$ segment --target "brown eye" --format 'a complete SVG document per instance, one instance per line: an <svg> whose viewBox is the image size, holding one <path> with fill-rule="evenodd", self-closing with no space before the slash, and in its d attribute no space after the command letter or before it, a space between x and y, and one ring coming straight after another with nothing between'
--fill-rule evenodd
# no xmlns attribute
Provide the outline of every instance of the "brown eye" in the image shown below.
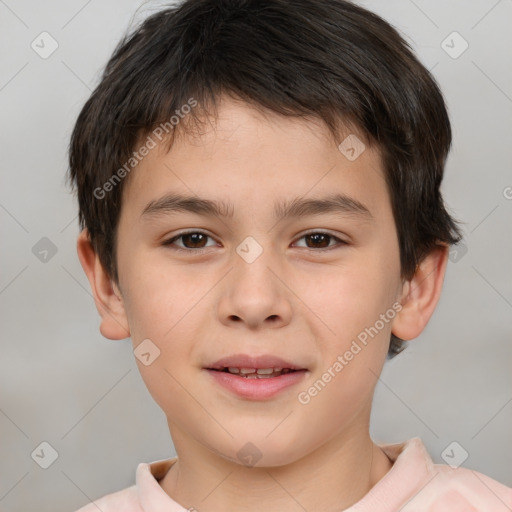
<svg viewBox="0 0 512 512"><path fill-rule="evenodd" d="M306 243L307 247L320 248L329 247L329 242L332 237L329 235L321 233L316 233L314 234L306 235L305 238L307 242Z"/></svg>
<svg viewBox="0 0 512 512"><path fill-rule="evenodd" d="M205 246L205 243L208 237L201 233L191 233L180 236L186 248L201 248Z"/></svg>
<svg viewBox="0 0 512 512"><path fill-rule="evenodd" d="M300 247L304 247L308 249L329 249L334 248L341 245L347 245L347 243L335 236L328 233L322 232L316 232L303 235L299 240L304 240L306 245L299 245ZM334 241L336 243L330 243Z"/></svg>
<svg viewBox="0 0 512 512"><path fill-rule="evenodd" d="M188 251L190 252L195 249L199 250L213 246L211 245L213 244L207 245L208 239L214 240L210 236L205 233L199 232L190 232L186 233L182 233L166 241L162 244L178 251ZM181 241L181 244L176 242Z"/></svg>

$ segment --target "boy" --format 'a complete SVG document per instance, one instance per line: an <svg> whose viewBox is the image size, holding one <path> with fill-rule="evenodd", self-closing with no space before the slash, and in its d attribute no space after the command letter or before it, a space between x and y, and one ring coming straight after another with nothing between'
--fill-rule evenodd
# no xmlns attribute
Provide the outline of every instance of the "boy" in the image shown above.
<svg viewBox="0 0 512 512"><path fill-rule="evenodd" d="M368 432L374 388L386 358L403 350L403 341L418 337L431 317L441 293L449 246L462 239L457 226L445 209L439 189L452 136L446 108L437 84L393 28L376 15L344 0L189 0L151 16L116 48L100 83L80 113L70 144L70 178L78 193L82 232L78 240L78 255L89 280L101 318L101 333L110 340L131 337L143 381L166 415L177 458L137 466L135 485L86 505L81 511L263 511L511 511L512 490L476 471L433 464L420 438L393 445L375 445Z"/></svg>

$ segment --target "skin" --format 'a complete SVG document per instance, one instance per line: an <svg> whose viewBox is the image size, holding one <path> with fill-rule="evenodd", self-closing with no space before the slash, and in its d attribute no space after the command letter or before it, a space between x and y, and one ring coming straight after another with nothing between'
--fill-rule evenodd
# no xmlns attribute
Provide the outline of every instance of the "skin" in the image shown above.
<svg viewBox="0 0 512 512"><path fill-rule="evenodd" d="M102 318L101 333L109 339L132 338L134 348L149 337L161 353L148 367L136 360L149 391L166 415L178 460L160 482L164 491L183 506L214 512L229 510L337 511L358 502L389 470L393 464L369 436L369 420L375 384L385 361L391 332L408 341L418 336L429 320L440 296L448 254L446 246L437 248L422 261L411 281L401 281L398 240L379 153L369 146L355 161L349 161L336 147L350 132L333 141L326 126L317 121L262 113L235 99L223 98L216 118L199 134L177 137L169 153L160 145L149 153L131 174L125 188L117 238L119 286L112 282L90 245L86 229L78 237L78 252ZM202 367L234 353L274 354L308 369L302 382L264 401L243 399L216 385ZM346 194L367 206L373 218L331 213L277 221L271 216L274 202L298 197L321 198L335 191ZM140 217L147 203L171 192L233 202L232 219L186 212ZM373 324L398 300L403 309L306 405L297 400L298 393L308 389L350 346L360 332ZM252 236L264 251L253 263L246 263L235 250L247 236ZM254 467L246 467L236 454L248 441L257 447L262 457ZM181 253L162 243L191 228L210 235L198 244L187 237L175 240L174 247L191 248ZM312 231L333 235L324 243L303 236ZM195 246L206 246L201 254L193 253Z"/></svg>

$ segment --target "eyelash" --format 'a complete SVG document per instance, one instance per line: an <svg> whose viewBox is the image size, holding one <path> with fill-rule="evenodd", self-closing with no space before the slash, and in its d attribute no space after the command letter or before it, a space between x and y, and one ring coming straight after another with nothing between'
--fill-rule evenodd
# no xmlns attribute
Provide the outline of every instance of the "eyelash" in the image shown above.
<svg viewBox="0 0 512 512"><path fill-rule="evenodd" d="M189 231L187 232L183 232L162 243L163 246L166 246L177 252L196 253L202 253L212 247L195 248L184 248L173 246L175 241L187 235L194 234L202 234L212 239L214 238L202 231ZM325 251L335 249L348 244L347 242L327 232L321 231L313 231L304 234L297 240L300 240L307 236L318 234L326 235L332 239L338 241L337 245L331 247L316 249L307 247L303 247L308 251L314 252Z"/></svg>

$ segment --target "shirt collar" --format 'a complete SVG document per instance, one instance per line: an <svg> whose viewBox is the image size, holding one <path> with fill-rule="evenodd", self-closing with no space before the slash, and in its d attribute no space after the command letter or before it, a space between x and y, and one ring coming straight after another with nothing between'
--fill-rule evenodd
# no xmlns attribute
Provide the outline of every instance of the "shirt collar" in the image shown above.
<svg viewBox="0 0 512 512"><path fill-rule="evenodd" d="M157 510L160 512L187 512L187 510L176 502L164 492L159 482L169 470L173 464L177 461L177 457L161 460L150 463L140 463L137 468L136 473L136 483L137 495L141 506L144 512L153 512Z"/></svg>
<svg viewBox="0 0 512 512"><path fill-rule="evenodd" d="M393 444L378 445L393 463L391 468L363 498L349 508L344 512L360 512L378 510L383 512L395 510L411 496L420 490L434 474L433 462L420 438L416 437L405 442ZM177 457L161 460L150 463L139 463L136 472L136 485L138 498L144 512L152 512L156 510L163 512L187 512L187 509L180 505L165 493L158 482L162 479L176 461Z"/></svg>
<svg viewBox="0 0 512 512"><path fill-rule="evenodd" d="M393 444L378 445L393 463L391 468L370 490L363 498L343 512L362 512L378 510L380 512L392 512L398 509L424 486L435 474L433 462L420 438L414 437L405 442Z"/></svg>

